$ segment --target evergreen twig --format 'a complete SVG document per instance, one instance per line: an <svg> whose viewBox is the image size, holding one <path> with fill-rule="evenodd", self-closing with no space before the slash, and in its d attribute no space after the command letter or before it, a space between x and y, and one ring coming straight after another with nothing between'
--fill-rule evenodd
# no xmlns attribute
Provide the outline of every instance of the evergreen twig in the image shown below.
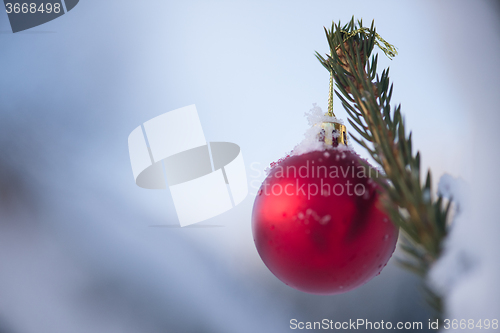
<svg viewBox="0 0 500 333"><path fill-rule="evenodd" d="M375 45L379 46L389 58L397 54L395 48L383 40L376 32L373 21L370 28L363 27L362 21L355 22L353 17L348 24L344 25L332 23L331 29L325 29L331 52L324 57L316 51L316 56L321 63L330 73L338 90L335 91L347 113L349 123L359 136L350 133L352 138L368 151L371 156L383 169L385 174L377 180L384 190L382 200L385 209L394 224L400 227L402 234L401 248L407 254L406 258L398 260L402 265L424 278L432 265L440 255L443 241L447 233L447 219L450 208L451 201L446 204L440 194L435 198L432 189L431 173L429 169L423 184L420 174L420 153L413 154L411 132L407 135L400 104L392 110L390 104L393 86L389 79L389 68L383 70L381 74L376 73L378 56L371 55ZM439 314L442 312L441 299L426 288L427 297Z"/></svg>

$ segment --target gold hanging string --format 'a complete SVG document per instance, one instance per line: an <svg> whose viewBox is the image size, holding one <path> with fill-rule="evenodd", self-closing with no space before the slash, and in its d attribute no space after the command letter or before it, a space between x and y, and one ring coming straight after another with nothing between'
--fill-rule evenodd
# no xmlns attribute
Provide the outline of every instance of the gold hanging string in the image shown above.
<svg viewBox="0 0 500 333"><path fill-rule="evenodd" d="M333 111L333 96L334 90L333 83L334 79L332 69L330 72L329 95L328 102L328 116L332 117L336 117Z"/></svg>
<svg viewBox="0 0 500 333"><path fill-rule="evenodd" d="M359 33L365 36L369 34L375 34L375 43L384 53L388 58L392 60L398 53L396 48L392 45L383 39L378 33L374 32L367 28L362 27L350 32L350 33L344 30L340 31L345 34L343 41L344 42L351 38ZM331 69L330 72L329 94L328 103L328 116L335 117L333 110L333 95L334 91L333 82L333 73ZM337 50L340 48L340 44L334 49Z"/></svg>
<svg viewBox="0 0 500 333"><path fill-rule="evenodd" d="M346 41L359 33L365 35L374 33L376 40L375 38L375 43L386 55L390 60L398 54L396 48L383 39L377 32L373 32L369 29L365 27L360 28L355 30L350 33L344 30L341 30L342 33L347 34L343 41L346 42ZM336 48L336 51L340 46L339 44Z"/></svg>

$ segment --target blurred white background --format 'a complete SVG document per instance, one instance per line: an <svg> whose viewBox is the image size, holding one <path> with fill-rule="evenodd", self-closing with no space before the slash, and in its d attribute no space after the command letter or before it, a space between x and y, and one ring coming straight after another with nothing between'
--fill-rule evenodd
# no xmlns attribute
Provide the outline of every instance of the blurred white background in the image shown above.
<svg viewBox="0 0 500 333"><path fill-rule="evenodd" d="M390 66L395 89L392 103L401 103L407 126L413 133L414 147L421 151L423 168L432 168L435 183L446 172L470 184L467 217L457 220L444 257L433 273L433 282L446 296L447 318L490 318L500 313L498 252L498 163L500 6L494 1L166 1L82 0L72 11L57 20L13 35L2 6L0 12L0 333L159 332L289 332L289 320L313 321L327 318L337 321L362 318L374 321L427 321L433 317L420 292L420 281L391 261L379 277L351 293L333 296L308 295L289 288L277 280L262 263L253 245L250 222L253 194L234 209L201 224L223 227L181 229L156 226L178 223L169 192L139 189L134 183L128 155L127 136L136 126L162 113L194 103L197 107L207 140L239 143L247 166L251 194L264 176L262 170L297 145L308 125L303 115L315 103L326 109L329 75L314 57L314 51L328 52L323 26L330 26L332 20L346 22L354 15L369 24L374 18L379 33L398 48L399 55L392 61L380 56L379 69ZM339 118L347 118L337 99L334 111Z"/></svg>

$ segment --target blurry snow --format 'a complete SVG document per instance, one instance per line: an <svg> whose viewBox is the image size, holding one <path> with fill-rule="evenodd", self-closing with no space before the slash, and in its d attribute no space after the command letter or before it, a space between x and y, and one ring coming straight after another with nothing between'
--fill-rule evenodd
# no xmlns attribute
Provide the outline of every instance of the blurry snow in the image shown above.
<svg viewBox="0 0 500 333"><path fill-rule="evenodd" d="M451 214L453 218L450 229L451 231L449 236L445 241L445 253L432 270L430 276L430 282L438 294L443 295L447 295L456 285L456 283L462 279L473 270L476 262L476 258L472 258L469 251L464 251L464 246L461 244L459 249L453 243L456 237L462 238L456 234L463 228L463 219L466 218L467 211L463 212L463 208L466 208L467 199L466 184L462 179L455 178L448 174L444 174L440 179L438 185L438 193L448 200L452 200L453 204Z"/></svg>
<svg viewBox="0 0 500 333"><path fill-rule="evenodd" d="M500 311L498 277L500 273L498 262L499 237L498 214L493 212L487 201L498 200L497 189L490 191L476 185L468 186L464 181L446 174L441 177L437 191L447 198L453 200L456 211L452 223L449 234L444 244L443 254L432 269L429 276L430 284L436 292L444 297L446 312L444 318L471 319L476 321L487 319L497 319ZM484 200L477 205L479 200Z"/></svg>
<svg viewBox="0 0 500 333"><path fill-rule="evenodd" d="M455 178L449 174L443 174L439 180L437 192L445 198L452 201L455 206L455 210L460 214L461 209L467 202L467 195L470 191L470 188L464 180L460 178Z"/></svg>
<svg viewBox="0 0 500 333"><path fill-rule="evenodd" d="M457 100L468 115L467 133L461 141L463 160L461 176L467 184L448 175L444 175L439 184L439 192L452 196L458 203L459 212L455 217L449 234L445 242L443 254L431 271L429 282L444 296L444 304L446 311L444 318L481 321L495 319L500 320L500 285L498 281L500 274L500 216L499 203L500 173L498 169L500 162L499 150L500 136L498 129L500 122L498 85L495 80L500 76L500 69L498 62L500 51L500 5L494 1L482 1L476 2L460 1L452 4L444 2L435 3L427 9L433 14L432 27L437 39L446 40L445 44L438 44L437 52L457 55L453 57L444 56L443 66L447 67L450 78L450 88L456 91ZM473 40L483 51L474 53L472 63L470 54L463 53L460 44L463 40ZM462 23L466 21L482 32L479 36ZM465 71L457 70L463 63L469 63L469 68ZM464 332L459 327L445 332ZM482 332L485 330L477 328L467 331ZM446 23L441 22L441 17L446 17Z"/></svg>

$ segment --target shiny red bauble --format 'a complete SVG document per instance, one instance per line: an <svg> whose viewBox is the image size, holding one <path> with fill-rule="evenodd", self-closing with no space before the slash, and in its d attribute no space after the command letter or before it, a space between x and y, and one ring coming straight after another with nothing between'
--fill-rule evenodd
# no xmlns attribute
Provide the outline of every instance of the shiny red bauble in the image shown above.
<svg viewBox="0 0 500 333"><path fill-rule="evenodd" d="M252 226L254 240L259 254L265 264L276 277L291 287L306 292L316 294L336 294L346 292L364 284L380 273L390 258L395 248L398 236L398 230L381 209L379 190L374 178L378 176L377 170L362 164L359 156L349 150L330 149L325 151L315 151L301 155L288 157L273 167L259 190L253 207Z"/></svg>

